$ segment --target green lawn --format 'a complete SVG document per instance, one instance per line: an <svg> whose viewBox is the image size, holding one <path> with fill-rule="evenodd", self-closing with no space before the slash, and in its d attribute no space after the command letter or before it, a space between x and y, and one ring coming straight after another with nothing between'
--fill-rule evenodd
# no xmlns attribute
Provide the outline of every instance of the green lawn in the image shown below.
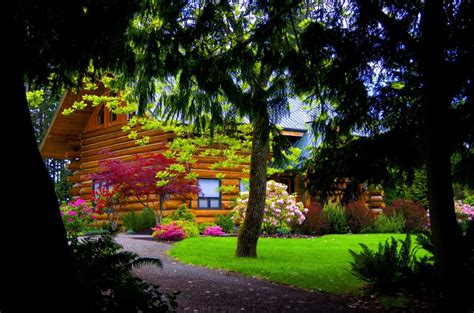
<svg viewBox="0 0 474 313"><path fill-rule="evenodd" d="M169 252L170 255L185 263L198 265L234 271L250 276L258 276L273 281L294 286L315 290L339 293L348 293L357 291L365 283L350 273L350 262L352 258L347 249L360 250L359 243L364 243L372 248L376 248L379 242L383 242L388 238L392 236L398 239L404 239L404 234L363 234L361 235L329 235L317 238L307 239L286 239L264 238L259 239L257 259L238 258L234 256L236 241L236 237L200 237L190 238L177 243Z"/></svg>

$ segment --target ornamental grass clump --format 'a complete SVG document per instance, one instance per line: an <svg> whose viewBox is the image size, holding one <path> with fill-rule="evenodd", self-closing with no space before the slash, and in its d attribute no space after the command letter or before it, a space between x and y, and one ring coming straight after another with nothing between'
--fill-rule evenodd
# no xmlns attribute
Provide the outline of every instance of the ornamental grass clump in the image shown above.
<svg viewBox="0 0 474 313"><path fill-rule="evenodd" d="M222 229L220 226L210 226L206 228L203 233L204 236L221 236L226 234Z"/></svg>
<svg viewBox="0 0 474 313"><path fill-rule="evenodd" d="M184 231L182 227L177 225L174 222L168 225L159 225L156 227L151 229L155 232L153 232L152 237L158 239L158 240L171 241L178 241L184 239L186 236Z"/></svg>
<svg viewBox="0 0 474 313"><path fill-rule="evenodd" d="M281 228L288 227L293 229L298 225L302 224L305 219L305 215L308 211L301 202L297 202L295 194L290 195L287 191L288 186L271 180L267 182L266 194L266 198L262 228L263 232L270 234L274 234L277 228ZM231 213L233 222L236 224L241 224L244 220L250 193L246 192L242 192L240 197L236 200L237 204Z"/></svg>
<svg viewBox="0 0 474 313"><path fill-rule="evenodd" d="M94 211L92 208L88 207L84 199L79 198L65 205L61 206L60 210L63 222L66 229L68 235L73 235L78 233L85 229L89 225L95 220Z"/></svg>

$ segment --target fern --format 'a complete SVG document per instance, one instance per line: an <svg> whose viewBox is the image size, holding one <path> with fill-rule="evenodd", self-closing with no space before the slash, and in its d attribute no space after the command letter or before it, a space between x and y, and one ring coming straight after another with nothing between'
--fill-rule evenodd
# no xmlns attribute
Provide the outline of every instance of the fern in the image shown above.
<svg viewBox="0 0 474 313"><path fill-rule="evenodd" d="M156 266L162 268L163 266L161 260L154 258L150 258L146 257L144 258L139 258L132 261L131 264L133 268L139 268L143 266L149 265L150 266Z"/></svg>
<svg viewBox="0 0 474 313"><path fill-rule="evenodd" d="M407 235L404 240L397 240L393 238L388 239L384 244L380 243L377 251L371 251L366 244L360 244L362 251L357 253L352 250L349 251L355 261L351 263L351 270L354 275L367 282L373 283L375 290L388 291L404 287L414 286L424 282L427 274L431 275L432 263L430 257L426 256L418 259L416 256L419 247L412 248L412 243L411 236Z"/></svg>
<svg viewBox="0 0 474 313"><path fill-rule="evenodd" d="M145 282L133 275L132 269L147 265L162 267L161 260L153 258L141 258L138 254L128 251L123 251L121 246L115 242L112 234L108 233L96 239L92 238L80 239L72 238L70 245L72 250L78 290L81 290L81 309L85 312L164 312L175 311L176 307L175 295L158 292L158 287Z"/></svg>

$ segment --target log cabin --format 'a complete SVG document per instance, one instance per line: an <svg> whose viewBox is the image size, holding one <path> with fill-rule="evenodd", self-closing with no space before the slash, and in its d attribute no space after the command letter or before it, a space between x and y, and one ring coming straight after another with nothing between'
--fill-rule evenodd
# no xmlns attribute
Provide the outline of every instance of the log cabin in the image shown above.
<svg viewBox="0 0 474 313"><path fill-rule="evenodd" d="M136 154L160 153L165 151L165 144L176 138L176 133L153 130L149 131L141 131L141 135L149 136L149 143L143 146L137 145L121 128L128 123L129 116L125 114L113 114L105 105L89 106L70 115L61 114L64 110L72 107L75 102L81 100L83 95L92 92L81 89L79 92L69 91L62 98L51 124L39 146L43 158L64 159L70 160L67 167L73 174L67 179L72 185L71 194L75 197L80 197L91 200L96 183L91 179L91 175L98 171L99 152L105 148L112 152L114 156L128 161ZM233 207L233 200L238 197L238 193L245 188L242 180L249 176L242 173L242 167L250 167L248 163L233 169L211 169L210 165L216 162L212 157L195 156L196 162L192 167L192 171L199 175L197 182L202 194L194 196L190 199L172 197L164 203L164 217L184 203L189 206L199 222L214 221L216 215L228 213ZM302 108L302 103L295 99L289 99L290 105L290 111L288 116L284 116L279 123L282 128L282 134L286 136L289 143L303 150L302 156L306 158L309 154L306 148L315 144L313 137L307 126L311 119L310 115ZM301 177L290 172L271 176L271 178L287 185L289 193L297 193L298 199L309 205L309 197L305 196L304 186ZM141 203L131 200L125 207L124 212L134 209L139 212L143 207ZM239 186L232 192L223 194L217 191L215 187L227 185ZM109 92L105 87L100 87L92 93L99 95L105 95ZM159 206L159 200L155 198L152 203L156 210ZM221 179L216 178L216 173L226 173L225 177Z"/></svg>

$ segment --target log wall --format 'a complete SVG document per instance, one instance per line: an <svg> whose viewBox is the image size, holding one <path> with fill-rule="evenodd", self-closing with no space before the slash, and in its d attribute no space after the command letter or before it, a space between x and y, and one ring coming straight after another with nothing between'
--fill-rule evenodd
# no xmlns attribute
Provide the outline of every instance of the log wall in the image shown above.
<svg viewBox="0 0 474 313"><path fill-rule="evenodd" d="M139 137L145 135L150 137L150 143L144 146L139 146L132 140L128 138L128 134L120 130L125 123L120 123L104 128L89 130L94 122L90 122L81 136L81 144L80 157L72 161L67 167L74 173L68 179L73 185L71 192L74 196L79 196L85 199L92 199L93 193L93 183L90 176L98 171L98 162L101 158L99 152L105 148L114 153L114 157L127 161L132 159L135 154L140 154L144 155L154 153L165 152L165 144L177 136L172 132L152 131L139 131ZM206 210L198 209L197 194L190 199L186 199L173 196L164 203L164 216L168 215L184 203L191 206L192 212L196 215L198 222L212 222L217 214L227 214L233 207L233 201L238 197L239 189L239 179L249 177L242 173L242 167L249 167L249 163L232 169L210 169L209 166L222 158L196 156L197 161L192 167L192 171L198 174L200 178L216 178L217 173L226 173L226 177L221 180L221 186L232 185L236 186L232 192L221 195L222 205L221 209ZM125 206L123 212L118 212L123 214L131 210L140 211L144 206L136 199L130 199ZM159 200L155 197L151 197L150 203L155 210L159 210ZM96 120L95 113L90 118Z"/></svg>

